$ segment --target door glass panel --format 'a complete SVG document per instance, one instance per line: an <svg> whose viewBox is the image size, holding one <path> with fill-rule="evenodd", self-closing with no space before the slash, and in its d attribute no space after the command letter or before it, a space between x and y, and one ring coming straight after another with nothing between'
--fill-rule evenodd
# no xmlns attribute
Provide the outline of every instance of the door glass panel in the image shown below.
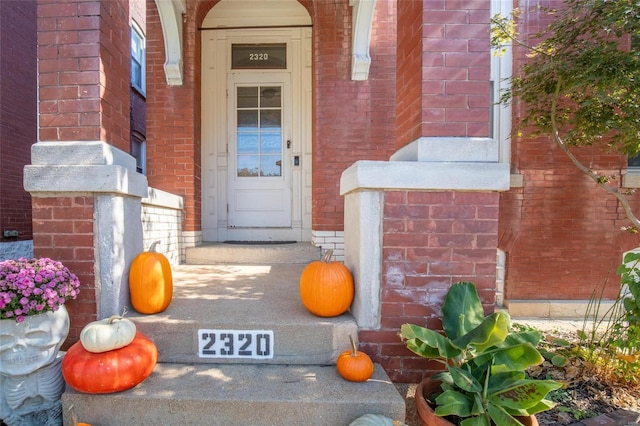
<svg viewBox="0 0 640 426"><path fill-rule="evenodd" d="M278 110L262 110L260 116L260 124L261 128L272 128L280 129L281 125L281 116L279 108Z"/></svg>
<svg viewBox="0 0 640 426"><path fill-rule="evenodd" d="M237 102L238 108L258 108L258 87L238 87L238 93Z"/></svg>
<svg viewBox="0 0 640 426"><path fill-rule="evenodd" d="M261 158L261 172L262 176L281 176L281 157L278 155L262 155Z"/></svg>
<svg viewBox="0 0 640 426"><path fill-rule="evenodd" d="M250 87L237 87L236 93L237 119L236 137L237 145L237 177L275 177L282 176L282 143L283 139L282 128L282 88L278 86L252 86Z"/></svg>
<svg viewBox="0 0 640 426"><path fill-rule="evenodd" d="M281 107L281 87L263 87L260 92L260 103L262 107Z"/></svg>
<svg viewBox="0 0 640 426"><path fill-rule="evenodd" d="M260 148L261 152L267 154L280 153L281 147L282 134L279 132L275 133L262 133L260 143Z"/></svg>
<svg viewBox="0 0 640 426"><path fill-rule="evenodd" d="M244 110L242 111L238 111L238 131L254 131L258 129L258 110Z"/></svg>
<svg viewBox="0 0 640 426"><path fill-rule="evenodd" d="M250 132L242 133L238 131L237 144L237 152L243 154L249 154L247 153L255 154L259 152L259 148L258 144L259 142L259 138L258 133Z"/></svg>
<svg viewBox="0 0 640 426"><path fill-rule="evenodd" d="M237 172L239 177L255 177L259 176L259 156L255 155L238 155L238 168Z"/></svg>

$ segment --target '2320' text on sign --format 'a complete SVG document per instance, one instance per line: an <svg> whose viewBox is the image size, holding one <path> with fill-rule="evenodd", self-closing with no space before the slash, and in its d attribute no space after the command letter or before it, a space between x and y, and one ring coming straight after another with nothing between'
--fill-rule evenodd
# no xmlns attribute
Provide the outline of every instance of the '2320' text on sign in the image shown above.
<svg viewBox="0 0 640 426"><path fill-rule="evenodd" d="M273 348L274 344L274 336L272 330L216 330L198 329L198 353L200 358L240 358L263 359L272 359L274 352Z"/></svg>

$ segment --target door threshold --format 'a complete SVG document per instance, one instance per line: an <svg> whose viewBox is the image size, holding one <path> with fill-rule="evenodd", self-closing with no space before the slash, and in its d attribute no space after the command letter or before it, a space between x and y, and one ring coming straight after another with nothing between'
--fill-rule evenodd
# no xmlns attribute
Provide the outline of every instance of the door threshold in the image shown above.
<svg viewBox="0 0 640 426"><path fill-rule="evenodd" d="M270 240L264 241L246 241L230 240L226 240L228 241L223 241L224 244L241 245L275 245L290 244L294 244L298 242L296 241L274 241Z"/></svg>

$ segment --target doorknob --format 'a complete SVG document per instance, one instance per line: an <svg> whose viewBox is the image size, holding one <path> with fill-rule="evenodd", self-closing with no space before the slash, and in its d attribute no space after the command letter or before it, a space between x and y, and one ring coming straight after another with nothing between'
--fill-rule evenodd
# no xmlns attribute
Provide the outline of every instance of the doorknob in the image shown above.
<svg viewBox="0 0 640 426"><path fill-rule="evenodd" d="M286 145L287 149L290 149L291 145L291 141L289 140L287 140Z"/></svg>

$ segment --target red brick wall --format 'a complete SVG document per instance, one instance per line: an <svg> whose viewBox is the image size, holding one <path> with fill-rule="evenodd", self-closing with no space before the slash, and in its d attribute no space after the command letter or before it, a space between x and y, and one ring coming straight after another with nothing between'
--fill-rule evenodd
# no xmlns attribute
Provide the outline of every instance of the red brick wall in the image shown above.
<svg viewBox="0 0 640 426"><path fill-rule="evenodd" d="M512 169L523 176L524 186L502 194L500 204L500 229L499 248L506 252L507 259L505 299L587 299L609 279L605 297L614 298L619 290L619 280L614 272L621 262L624 251L640 246L639 237L620 230L621 226L629 225L619 203L579 171L550 138L530 138L525 130L524 137L514 136L512 140ZM590 148L576 150L577 157L599 173L619 175L626 167L626 157L606 154ZM524 26L520 28L523 35L540 31L548 24L550 17L538 9L532 9L522 15ZM522 61L526 61L526 51L517 48L514 52L514 70L518 70ZM525 106L516 102L513 107L513 119L516 123ZM561 0L544 1L542 6L561 7ZM640 197L633 195L632 200L636 212L640 211ZM618 186L622 184L619 179L611 184Z"/></svg>
<svg viewBox="0 0 640 426"><path fill-rule="evenodd" d="M53 141L101 140L129 152L129 61L130 43L128 31L124 31L128 26L128 1L74 2L61 4L58 0L38 0L38 40L40 119L40 141Z"/></svg>
<svg viewBox="0 0 640 426"><path fill-rule="evenodd" d="M475 283L487 311L492 311L495 299L496 249L497 241L499 198L498 193L473 192L425 192L387 191L385 195L383 219L383 259L381 304L382 321L380 330L359 332L364 349L376 362L380 362L394 382L417 382L430 371L439 370L438 365L420 359L407 350L404 343L399 340L398 333L402 324L413 323L436 329L441 328L440 307L451 284L458 281L470 281Z"/></svg>
<svg viewBox="0 0 640 426"><path fill-rule="evenodd" d="M101 99L102 139L112 145L126 152L130 150L130 57L129 0L100 1L100 58L102 65L103 81L102 79L103 94Z"/></svg>
<svg viewBox="0 0 640 426"><path fill-rule="evenodd" d="M490 90L489 79L490 66L489 25L490 2L486 0L459 0L442 2L399 2L398 11L399 28L398 35L398 109L396 146L400 148L422 136L487 137L489 133Z"/></svg>
<svg viewBox="0 0 640 426"><path fill-rule="evenodd" d="M37 138L37 103L36 21L36 5L35 1L0 1L0 49L2 53L0 64L0 145L0 243L21 240L30 240L32 236L31 215L31 196L23 189L22 178L23 166L30 163L30 148ZM3 230L16 230L20 232L17 238L4 238L2 234Z"/></svg>
<svg viewBox="0 0 640 426"><path fill-rule="evenodd" d="M200 115L200 33L197 29L213 2L189 2L184 29L183 86L167 86L163 65L165 61L163 37L158 13L154 0L147 0L147 161L148 167L147 174L149 185L184 197L185 205L183 227L185 231L201 230L201 150Z"/></svg>
<svg viewBox="0 0 640 426"><path fill-rule="evenodd" d="M72 272L78 276L80 283L80 293L77 299L68 301L66 305L71 318L71 326L66 346L78 340L80 331L84 325L97 319L96 308L94 229L93 213L94 209L94 197L66 197L44 198L33 197L33 206L34 252L35 257L46 257L61 261Z"/></svg>
<svg viewBox="0 0 640 426"><path fill-rule="evenodd" d="M377 2L375 15L376 25L372 34L371 49L372 63L368 81L351 81L351 28L352 16L348 1L313 0L313 41L314 61L313 80L314 102L313 109L313 160L312 229L317 230L341 230L343 226L344 200L339 194L339 183L342 172L358 160L387 160L394 150L395 94L395 2Z"/></svg>
<svg viewBox="0 0 640 426"><path fill-rule="evenodd" d="M398 22L397 43L397 59L396 105L397 110L396 121L396 137L395 146L399 148L421 137L421 108L423 53L422 42L422 1L402 1L398 3L397 18ZM441 54L430 55L426 53L429 64L442 66L442 58Z"/></svg>

